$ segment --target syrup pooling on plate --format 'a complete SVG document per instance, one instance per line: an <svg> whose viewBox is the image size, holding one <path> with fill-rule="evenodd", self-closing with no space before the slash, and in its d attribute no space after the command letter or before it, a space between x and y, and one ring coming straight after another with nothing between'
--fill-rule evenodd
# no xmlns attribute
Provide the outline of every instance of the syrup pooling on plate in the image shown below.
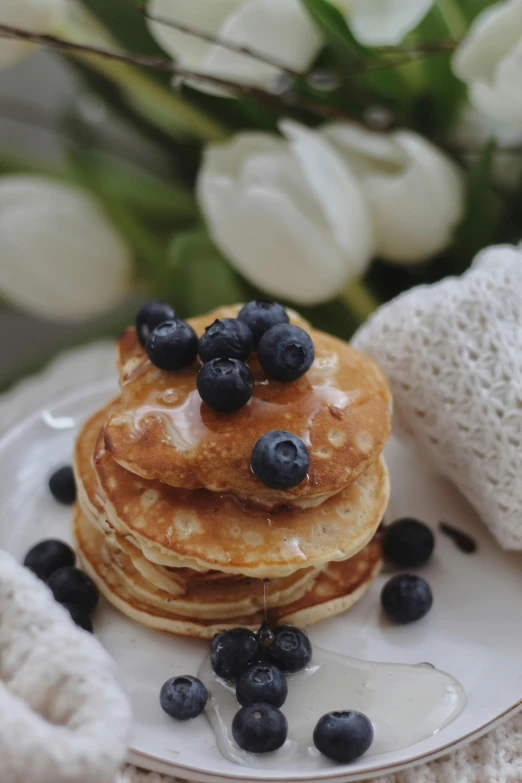
<svg viewBox="0 0 522 783"><path fill-rule="evenodd" d="M458 681L448 674L428 666L369 662L330 652L314 645L312 661L304 670L288 677L289 696L281 709L288 721L288 739L281 749L269 754L251 754L241 750L233 740L230 727L239 706L236 700L235 686L217 677L211 667L209 657L205 660L197 674L211 695L207 704L206 713L216 735L218 747L225 758L243 766L271 769L310 770L332 765L330 761L319 753L313 744L312 737L314 728L319 718L330 711L348 709L360 711L370 718L374 727L374 740L367 755L396 751L410 746L436 733L459 715L465 705L465 694Z"/></svg>

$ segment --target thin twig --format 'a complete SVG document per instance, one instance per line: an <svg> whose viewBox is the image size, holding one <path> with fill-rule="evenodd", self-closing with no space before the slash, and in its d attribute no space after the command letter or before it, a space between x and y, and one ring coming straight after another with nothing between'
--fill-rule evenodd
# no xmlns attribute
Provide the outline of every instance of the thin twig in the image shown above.
<svg viewBox="0 0 522 783"><path fill-rule="evenodd" d="M241 84L210 74L188 69L174 63L168 59L121 52L65 40L57 36L46 34L38 34L5 24L0 24L0 38L19 39L44 45L67 52L78 52L169 73L183 80L199 81L213 85L229 93L252 98L278 111L283 107L287 111L294 109L302 109L328 119L338 119L353 120L354 118L332 106L299 97L298 106L291 103L292 95L288 95L288 105L285 95L278 96L257 87Z"/></svg>
<svg viewBox="0 0 522 783"><path fill-rule="evenodd" d="M224 39L169 18L155 16L149 13L144 3L140 3L138 7L145 17L151 21L164 25L190 36L198 38L214 45L251 58L276 68L294 79L306 78L306 74L293 69L287 65L259 50L244 46Z"/></svg>

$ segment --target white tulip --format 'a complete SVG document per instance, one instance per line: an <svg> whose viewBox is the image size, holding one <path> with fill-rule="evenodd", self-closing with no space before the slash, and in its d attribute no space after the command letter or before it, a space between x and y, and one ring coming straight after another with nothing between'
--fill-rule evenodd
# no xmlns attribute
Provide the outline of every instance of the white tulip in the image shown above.
<svg viewBox="0 0 522 783"><path fill-rule="evenodd" d="M199 201L214 241L231 263L252 283L270 295L304 305L319 303L332 298L351 280L366 271L373 252L373 236L368 212L357 179L327 142L316 133L288 120L282 126L286 140L263 133L244 132L224 145L210 145L206 150L198 182Z"/></svg>
<svg viewBox="0 0 522 783"><path fill-rule="evenodd" d="M365 195L373 226L377 255L388 261L404 264L416 263L441 251L450 243L455 228L463 215L464 205L464 188L462 175L456 165L421 136L409 131L396 131L388 134L376 133L350 123L338 123L325 125L320 132L337 151L358 178Z"/></svg>
<svg viewBox="0 0 522 783"><path fill-rule="evenodd" d="M333 4L343 12L354 35L362 44L369 46L387 46L398 45L409 32L414 29L429 11L435 0L333 0Z"/></svg>
<svg viewBox="0 0 522 783"><path fill-rule="evenodd" d="M56 31L65 14L65 0L0 0L0 23L41 34L50 34ZM10 40L3 38L0 42L0 68L8 67L32 54L36 48L35 44L20 40Z"/></svg>
<svg viewBox="0 0 522 783"><path fill-rule="evenodd" d="M12 175L0 177L0 293L19 307L44 318L69 321L83 320L100 314L121 302L130 290L132 270L131 254L124 241L112 226L96 203L88 195L74 187L40 177L25 175Z"/></svg>
<svg viewBox="0 0 522 783"><path fill-rule="evenodd" d="M244 46L257 51L289 68L299 71L306 70L314 60L323 42L319 32L299 0L150 0L148 7L149 14L153 17L175 21L234 44ZM149 20L150 31L167 53L181 66L235 82L269 89L274 88L281 70L258 59L238 53L226 48L179 31L160 21ZM203 91L216 93L223 92L201 81L194 81L191 85Z"/></svg>
<svg viewBox="0 0 522 783"><path fill-rule="evenodd" d="M467 35L456 51L453 61L453 68L456 75L468 84L470 99L476 108L497 121L504 122L522 130L522 0L508 0L495 4L484 11L476 18Z"/></svg>

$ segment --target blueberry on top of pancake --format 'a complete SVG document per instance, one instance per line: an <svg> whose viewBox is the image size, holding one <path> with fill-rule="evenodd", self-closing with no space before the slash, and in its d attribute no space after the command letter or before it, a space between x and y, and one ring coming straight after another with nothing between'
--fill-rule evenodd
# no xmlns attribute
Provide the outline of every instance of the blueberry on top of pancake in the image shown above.
<svg viewBox="0 0 522 783"><path fill-rule="evenodd" d="M195 384L200 362L175 372L167 372L153 366L139 342L135 329L127 329L119 339L118 356L122 396L105 425L105 446L116 461L138 475L185 489L206 488L215 492L235 495L251 506L271 509L317 505L355 480L374 462L382 450L390 432L390 393L382 372L373 361L341 340L311 328L308 323L288 309L290 322L304 328L313 342L315 357L308 371L295 381L283 382L267 377L254 352L246 362L254 377L254 390L248 403L232 413L217 412L203 402ZM271 430L284 430L294 434L306 444L311 459L308 473L300 483L290 488L277 489L265 486L251 469L250 458L255 441ZM189 323L199 337L216 319L237 318L240 306L222 307L205 316L190 319Z"/></svg>

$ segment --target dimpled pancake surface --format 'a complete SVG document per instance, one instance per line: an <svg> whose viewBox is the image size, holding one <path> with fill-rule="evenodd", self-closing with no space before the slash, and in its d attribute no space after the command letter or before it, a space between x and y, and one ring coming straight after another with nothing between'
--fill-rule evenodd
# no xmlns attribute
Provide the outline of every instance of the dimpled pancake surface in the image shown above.
<svg viewBox="0 0 522 783"><path fill-rule="evenodd" d="M260 367L254 353L248 362L255 378L254 394L248 404L230 415L216 412L202 402L196 388L199 360L190 368L176 372L165 372L153 366L138 341L134 327L126 330L120 339L118 360L122 393L119 403L108 418L105 429L105 447L121 465L146 478L157 479L176 487L191 489L204 487L215 492L235 494L256 505L271 508L281 505L311 505L338 491L363 473L381 452L390 432L390 394L382 372L372 361L343 341L313 329L289 311L292 321L304 326L313 339L316 357L312 367L302 378L288 384L268 379ZM303 438L310 451L310 469L306 478L296 487L286 490L268 489L250 470L250 454L258 437L273 429L289 430ZM189 321L199 335L218 317L235 317L239 310L239 306L223 308Z"/></svg>
<svg viewBox="0 0 522 783"><path fill-rule="evenodd" d="M232 498L203 490L183 490L143 479L122 468L105 449L100 428L105 413L101 412L87 423L78 439L76 461L78 473L83 477L92 470L92 462L87 455L94 453L94 466L108 520L117 532L130 537L148 559L161 565L190 567L202 570L214 569L257 577L285 576L305 567L320 567L330 561L348 558L363 548L374 535L386 507L389 493L388 475L384 461L380 458L356 481L317 508L276 513L246 509ZM96 484L89 478L81 478L85 486ZM96 489L91 502L96 503Z"/></svg>
<svg viewBox="0 0 522 783"><path fill-rule="evenodd" d="M76 548L82 568L90 575L106 599L118 609L131 618L150 627L176 634L210 640L215 633L225 629L241 626L258 630L263 618L262 612L250 615L211 620L186 617L164 610L138 599L128 591L111 564L111 560L104 555L104 537L77 509L74 522L74 535ZM303 597L284 608L269 610L268 619L271 624L298 623L302 625L308 625L347 610L361 598L369 587L381 564L380 544L376 539L351 559L330 565L326 571L321 573L311 588Z"/></svg>

